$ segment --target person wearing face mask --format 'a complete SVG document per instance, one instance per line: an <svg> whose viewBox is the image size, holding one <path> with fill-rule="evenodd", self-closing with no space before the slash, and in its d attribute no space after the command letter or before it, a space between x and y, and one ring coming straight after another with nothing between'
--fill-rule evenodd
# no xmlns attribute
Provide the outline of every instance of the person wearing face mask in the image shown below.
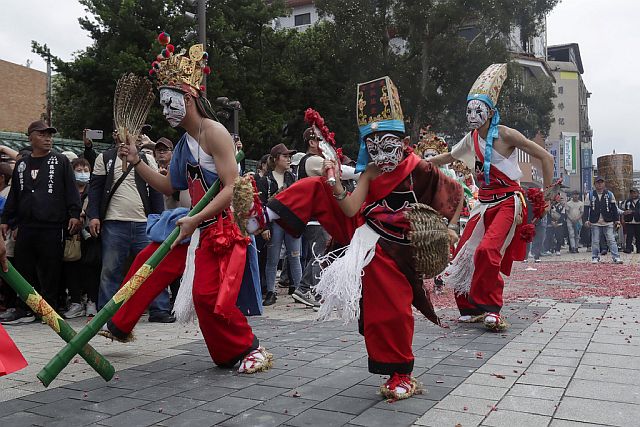
<svg viewBox="0 0 640 427"><path fill-rule="evenodd" d="M349 196L340 181L340 165L328 160L324 162L324 176L306 178L298 181L267 204L266 216L295 236L302 235L309 218L316 218L337 244L347 247L343 255L332 253L320 260L322 264L330 259L336 259L324 270L316 288L323 297L318 316L327 319L336 307L345 321L358 318L369 356L368 365L370 373L389 375L389 379L381 386L381 394L387 398L404 399L416 393L416 382L412 375L414 360L412 349L414 323L412 304L435 324L441 324L430 301L429 291L423 288L422 275L417 274L409 235L410 225L405 215L417 203L429 205L452 224L456 224L463 205L463 192L459 183L443 174L438 168L408 150L409 139L405 134L403 115L397 90L389 76L357 85L358 121L360 133L360 149L355 173L361 172L356 190ZM325 175L332 169L336 176L335 186L330 186ZM451 245L458 239L453 226L447 230ZM248 224L248 231L256 231L252 218ZM343 299L339 295L350 295Z"/></svg>
<svg viewBox="0 0 640 427"><path fill-rule="evenodd" d="M76 185L79 193L82 207L80 218L83 223L83 230L77 235L69 238L74 239L80 239L81 252L81 259L74 261L64 261L63 266L63 282L67 287L71 303L68 309L63 313L63 317L69 319L84 316L93 317L97 312L96 305L100 276L100 270L96 269L94 265L86 263L82 256L90 251L88 246L98 244L86 229L88 222L86 216L86 212L88 201L88 187L90 179L90 162L83 158L76 158L71 163L74 173ZM84 294L87 298L86 304L82 304Z"/></svg>
<svg viewBox="0 0 640 427"><path fill-rule="evenodd" d="M240 362L238 372L249 374L269 369L272 363L272 355L261 346L244 313L255 315L262 313L256 252L254 247L248 247L251 240L242 234L234 222L230 207L233 184L238 177L239 168L235 160L236 148L231 136L224 126L217 121L209 102L200 89L207 56L201 44L191 46L187 54L170 55L168 59L155 63L151 74L156 76L163 115L172 127L181 127L186 131L174 147L167 173L161 174L142 161L134 142L129 140L121 148L120 154L126 157L143 179L163 194L169 195L178 190L189 190L193 206L197 204L216 181L221 180L221 190L199 214L186 216L188 209L167 211L148 232L152 242L136 257L123 282L127 282L149 258L177 225L180 229L180 233L170 251L149 277L106 325L100 335L126 342L131 339L133 328L146 308L156 295L179 277L183 277L173 310L180 322L189 322L196 316L213 362L222 368L231 368ZM158 39L166 45L169 37L163 32Z"/></svg>
<svg viewBox="0 0 640 427"><path fill-rule="evenodd" d="M467 104L467 120L472 130L448 153L442 154L429 160L438 166L459 160L472 170L475 166L477 182L479 186L478 204L472 213L459 243L451 266L445 271L444 281L454 288L461 321L482 321L489 330L503 330L507 324L500 315L504 282L501 274L510 275L513 260L525 260L527 237L521 233L521 225L527 222L526 208L519 180L522 175L518 164L516 147L541 161L546 201L550 200L556 192L553 183L553 157L544 149L515 130L499 124L500 118L496 105L498 96L507 74L507 64L493 64L485 70L475 82L469 94Z"/></svg>

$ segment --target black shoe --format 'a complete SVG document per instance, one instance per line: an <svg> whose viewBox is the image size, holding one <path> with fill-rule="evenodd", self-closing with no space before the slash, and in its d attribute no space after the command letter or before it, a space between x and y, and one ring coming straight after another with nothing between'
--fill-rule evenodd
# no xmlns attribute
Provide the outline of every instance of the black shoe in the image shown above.
<svg viewBox="0 0 640 427"><path fill-rule="evenodd" d="M163 313L153 314L155 315L150 315L148 320L149 322L160 323L174 323L176 320L175 316L167 312L161 312Z"/></svg>
<svg viewBox="0 0 640 427"><path fill-rule="evenodd" d="M269 306L275 304L276 300L277 300L276 296L274 292L267 292L265 299L263 302L263 306Z"/></svg>
<svg viewBox="0 0 640 427"><path fill-rule="evenodd" d="M288 289L288 295L293 295L293 294L296 290L297 288L290 286Z"/></svg>
<svg viewBox="0 0 640 427"><path fill-rule="evenodd" d="M631 254L633 252L630 250L624 250L623 252L627 254Z"/></svg>

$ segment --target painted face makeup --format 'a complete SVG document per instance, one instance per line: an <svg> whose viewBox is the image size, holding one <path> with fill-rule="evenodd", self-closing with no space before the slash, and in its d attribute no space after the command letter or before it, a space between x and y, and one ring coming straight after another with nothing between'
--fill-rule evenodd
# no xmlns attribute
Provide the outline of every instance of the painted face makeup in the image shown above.
<svg viewBox="0 0 640 427"><path fill-rule="evenodd" d="M403 154L403 141L396 134L377 132L366 137L365 141L368 152L373 162L379 167L382 172L390 172L394 170L402 160Z"/></svg>
<svg viewBox="0 0 640 427"><path fill-rule="evenodd" d="M439 154L437 150L433 149L428 149L423 152L422 157L423 159L427 160L436 156Z"/></svg>
<svg viewBox="0 0 640 427"><path fill-rule="evenodd" d="M170 126L175 128L180 125L186 115L186 109L185 105L184 94L172 89L164 88L160 90L160 103L163 109L163 115L170 125Z"/></svg>
<svg viewBox="0 0 640 427"><path fill-rule="evenodd" d="M484 125L488 119L490 110L487 104L479 100L474 99L467 102L467 112L466 112L468 124L471 129L477 129Z"/></svg>

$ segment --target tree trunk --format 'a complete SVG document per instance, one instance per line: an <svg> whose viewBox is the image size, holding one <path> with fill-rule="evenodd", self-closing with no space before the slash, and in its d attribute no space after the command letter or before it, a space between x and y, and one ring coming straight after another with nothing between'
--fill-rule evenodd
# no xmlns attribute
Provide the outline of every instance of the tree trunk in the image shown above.
<svg viewBox="0 0 640 427"><path fill-rule="evenodd" d="M416 106L415 115L412 122L411 137L412 141L417 141L419 133L420 127L427 125L426 120L426 109L428 89L430 84L430 77L429 73L430 63L430 39L427 28L424 35L424 38L422 43L421 56L420 60L421 64L420 86L419 97Z"/></svg>

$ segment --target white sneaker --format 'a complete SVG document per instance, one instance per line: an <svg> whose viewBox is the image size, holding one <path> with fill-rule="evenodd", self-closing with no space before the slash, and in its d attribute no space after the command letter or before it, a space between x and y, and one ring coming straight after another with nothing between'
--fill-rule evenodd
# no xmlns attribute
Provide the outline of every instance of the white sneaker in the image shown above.
<svg viewBox="0 0 640 427"><path fill-rule="evenodd" d="M258 347L258 348L250 352L242 361L238 370L239 373L244 373L249 374L262 371L266 371L270 368L272 364L272 360L273 356L269 353L262 347Z"/></svg>
<svg viewBox="0 0 640 427"><path fill-rule="evenodd" d="M592 258L592 259L591 263L594 264L598 264L600 262L599 258Z"/></svg>
<svg viewBox="0 0 640 427"><path fill-rule="evenodd" d="M85 311L81 303L72 303L69 308L63 315L64 318L69 319L83 316L85 315Z"/></svg>
<svg viewBox="0 0 640 427"><path fill-rule="evenodd" d="M97 313L96 303L90 300L88 300L86 306L86 316L88 317L92 317L96 315Z"/></svg>

